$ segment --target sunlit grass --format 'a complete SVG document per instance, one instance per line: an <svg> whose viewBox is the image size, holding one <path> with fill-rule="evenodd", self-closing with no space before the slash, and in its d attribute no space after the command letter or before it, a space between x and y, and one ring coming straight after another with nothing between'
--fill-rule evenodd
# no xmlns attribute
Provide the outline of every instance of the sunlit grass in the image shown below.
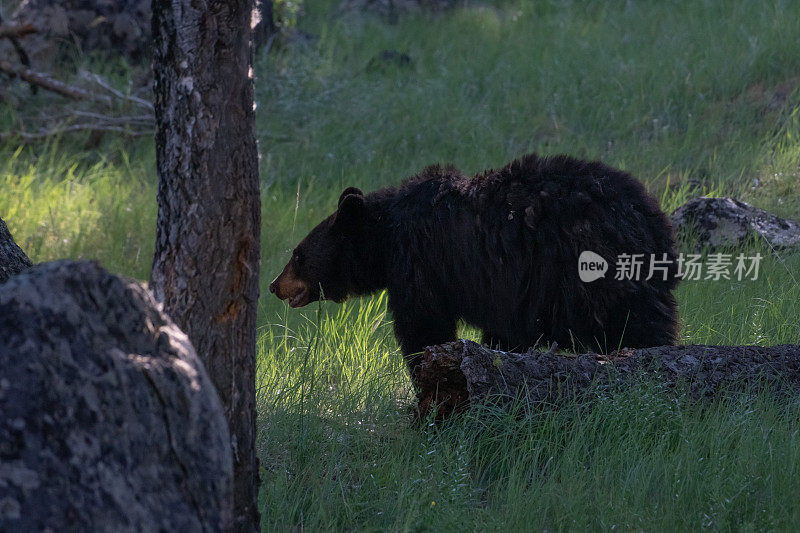
<svg viewBox="0 0 800 533"><path fill-rule="evenodd" d="M722 529L789 529L800 517L793 500L800 483L798 442L800 405L778 401L769 393L724 396L710 403L690 401L651 382L556 407L540 406L531 411L504 413L481 407L441 427L409 425L411 398L394 342L371 326L383 318L382 307L365 300L309 313L309 319L323 325L319 330L311 324L284 346L281 339L264 337L258 382L273 389L259 391L259 408L264 417L259 443L264 483L260 498L266 528L350 529L354 525L367 530L440 529L483 529L520 530L608 528L669 530ZM798 309L773 309L737 314L736 309L765 305L761 296L731 295L692 311L710 322L709 329L692 333L700 341L762 342L799 337L796 320L784 331L780 322ZM371 342L349 355L336 340L342 332ZM766 300L779 301L781 287L764 283ZM703 315L709 308L726 310L718 316ZM737 335L732 324L742 324Z"/></svg>
<svg viewBox="0 0 800 533"><path fill-rule="evenodd" d="M530 150L600 159L640 177L668 212L696 195L733 195L787 217L800 219L800 2L602 1L485 2L438 15L411 14L392 24L368 17L330 15L338 0L309 2L301 26L317 38L292 40L257 59L258 132L263 196L262 261L258 367L259 447L263 484L261 506L265 529L456 530L601 530L791 529L799 520L798 406L764 393L727 397L700 404L669 394L652 384L522 416L478 409L440 428L411 426L408 412L414 397L393 333L385 293L337 305L326 303L292 311L267 292L267 283L280 271L293 246L333 208L342 188L353 185L368 191L396 183L432 162L453 163L470 173L502 164ZM155 165L151 140L105 142L86 151L87 139L79 137L19 149L7 142L0 147L0 215L35 261L77 256L99 259L109 270L147 280L155 235ZM767 345L800 341L800 255L755 243L747 248L764 256L758 281L685 281L677 290L684 343ZM385 48L408 54L412 65L367 69L369 61ZM16 120L17 111L0 112L3 124ZM462 326L461 335L476 338L476 331ZM109 76L121 76L115 63Z"/></svg>
<svg viewBox="0 0 800 533"><path fill-rule="evenodd" d="M0 161L0 213L19 243L35 262L81 256L97 259L108 269L142 279L147 276L152 262L155 227L154 182L148 174L149 166L130 161L126 152L119 152L117 161L108 161L102 156L91 159L72 150L65 150L56 142L41 147L35 155L29 150L3 151L7 159Z"/></svg>

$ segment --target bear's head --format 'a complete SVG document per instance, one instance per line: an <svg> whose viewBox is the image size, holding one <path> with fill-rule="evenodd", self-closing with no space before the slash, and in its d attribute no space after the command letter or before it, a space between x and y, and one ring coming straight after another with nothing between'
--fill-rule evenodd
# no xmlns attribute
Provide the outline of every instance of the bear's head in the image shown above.
<svg viewBox="0 0 800 533"><path fill-rule="evenodd" d="M294 308L304 306L321 298L341 302L346 299L350 291L351 277L350 273L355 262L354 249L357 244L355 237L364 225L365 215L365 200L361 190L350 186L340 195L337 211L324 220L307 235L294 250L291 258L282 271L270 285L270 291L282 300L288 300L289 305Z"/></svg>

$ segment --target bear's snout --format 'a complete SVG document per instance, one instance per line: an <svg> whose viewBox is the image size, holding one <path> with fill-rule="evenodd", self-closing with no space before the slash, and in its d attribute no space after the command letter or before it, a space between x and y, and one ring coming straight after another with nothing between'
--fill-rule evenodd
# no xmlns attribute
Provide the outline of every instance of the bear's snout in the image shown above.
<svg viewBox="0 0 800 533"><path fill-rule="evenodd" d="M272 281L269 287L270 292L274 294L281 300L289 300L290 307L302 307L312 301L311 292L307 283L297 278L290 264Z"/></svg>

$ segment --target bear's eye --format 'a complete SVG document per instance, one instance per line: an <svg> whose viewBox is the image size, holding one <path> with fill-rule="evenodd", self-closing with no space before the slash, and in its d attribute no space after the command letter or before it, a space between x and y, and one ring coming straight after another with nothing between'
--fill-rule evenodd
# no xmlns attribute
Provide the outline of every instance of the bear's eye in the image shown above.
<svg viewBox="0 0 800 533"><path fill-rule="evenodd" d="M301 265L303 261L302 255L300 253L296 252L293 255L293 259L296 265Z"/></svg>

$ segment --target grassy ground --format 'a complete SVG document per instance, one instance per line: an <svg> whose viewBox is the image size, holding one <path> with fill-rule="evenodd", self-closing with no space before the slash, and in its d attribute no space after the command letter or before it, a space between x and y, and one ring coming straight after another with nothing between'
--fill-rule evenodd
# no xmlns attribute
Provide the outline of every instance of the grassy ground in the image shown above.
<svg viewBox="0 0 800 533"><path fill-rule="evenodd" d="M352 184L368 190L395 183L432 162L452 162L469 172L500 165L530 150L601 159L634 173L670 209L697 194L732 194L784 216L800 218L800 3L708 0L618 2L511 1L461 8L439 16L408 15L391 24L367 17L331 15L336 2L310 2L300 25L317 38L298 39L257 59L257 98L264 213L258 395L260 409L261 505L264 529L466 530L647 529L792 529L800 520L796 497L800 489L800 404L766 394L746 395L701 405L673 398L653 384L522 418L477 410L439 429L409 427L406 412L412 396L386 312L385 295L291 311L265 290L297 241L333 207L341 189ZM0 214L35 261L78 256L97 258L111 270L146 280L152 256L155 214L155 176L152 143L107 140L86 150L87 139L73 138L20 148L6 141L0 148ZM684 342L721 344L798 342L800 335L800 255L775 254L756 243L765 258L758 281L683 282L678 291ZM367 68L371 58L385 48L408 54L412 65ZM0 124L11 125L19 114L7 105L0 110Z"/></svg>

